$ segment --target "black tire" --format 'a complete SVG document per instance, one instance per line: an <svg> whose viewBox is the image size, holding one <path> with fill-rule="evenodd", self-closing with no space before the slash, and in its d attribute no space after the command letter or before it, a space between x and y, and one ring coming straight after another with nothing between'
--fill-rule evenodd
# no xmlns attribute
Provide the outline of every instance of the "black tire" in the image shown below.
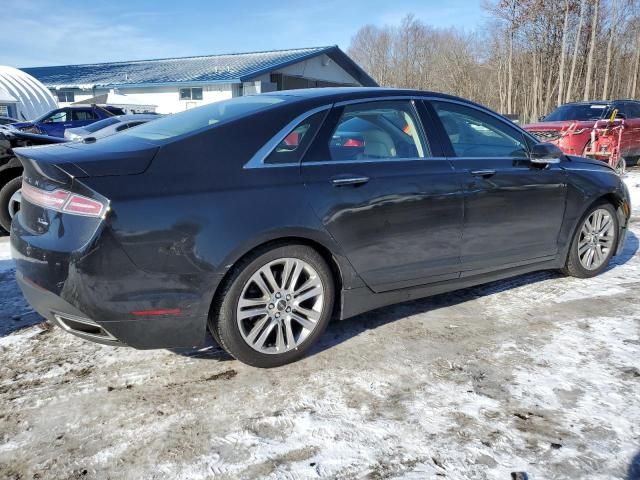
<svg viewBox="0 0 640 480"><path fill-rule="evenodd" d="M7 231L10 231L11 223L11 217L9 213L9 202L14 193L20 189L22 184L22 177L16 177L5 184L0 190L0 227Z"/></svg>
<svg viewBox="0 0 640 480"><path fill-rule="evenodd" d="M214 300L208 322L210 331L218 345L239 361L260 368L270 368L284 365L295 361L304 356L322 334L331 319L335 295L334 282L330 268L319 253L311 247L297 244L280 244L260 248L245 257L235 266ZM262 353L249 346L242 336L237 320L236 308L245 285L258 270L270 262L283 258L294 258L304 261L316 271L324 289L321 313L315 327L297 347L283 353Z"/></svg>
<svg viewBox="0 0 640 480"><path fill-rule="evenodd" d="M619 224L616 211L612 204L606 201L602 201L595 204L589 208L578 224L571 243L566 265L562 270L564 274L579 278L590 278L598 275L606 269L615 251L617 245L619 232ZM579 258L578 249L582 228L586 219L597 209L606 209L610 214L614 224L614 235L613 245L608 251L604 261L599 268L592 270L585 268L581 263Z"/></svg>

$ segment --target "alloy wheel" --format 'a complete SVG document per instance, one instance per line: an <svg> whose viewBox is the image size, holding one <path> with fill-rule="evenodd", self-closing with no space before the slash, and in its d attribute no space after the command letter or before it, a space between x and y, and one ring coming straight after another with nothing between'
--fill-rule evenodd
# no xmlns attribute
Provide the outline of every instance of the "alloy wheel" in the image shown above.
<svg viewBox="0 0 640 480"><path fill-rule="evenodd" d="M323 312L325 290L318 272L308 263L296 258L282 258L268 263L253 274L243 287L236 310L236 320L243 339L252 348L260 353L279 354L293 350L300 346L316 328Z"/></svg>
<svg viewBox="0 0 640 480"><path fill-rule="evenodd" d="M615 228L615 223L609 211L605 209L600 208L593 211L584 222L580 232L578 244L578 257L581 264L586 270L598 270L608 258L612 248L614 248L616 235Z"/></svg>

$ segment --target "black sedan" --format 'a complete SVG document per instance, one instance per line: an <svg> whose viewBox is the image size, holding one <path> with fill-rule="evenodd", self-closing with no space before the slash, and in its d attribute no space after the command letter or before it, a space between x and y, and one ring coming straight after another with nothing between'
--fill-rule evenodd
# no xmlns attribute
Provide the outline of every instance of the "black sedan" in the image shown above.
<svg viewBox="0 0 640 480"><path fill-rule="evenodd" d="M236 98L163 118L93 144L67 144L15 150L24 167L21 210L12 225L11 242L19 282L28 301L39 313L69 332L97 342L143 348L194 346L205 342L207 324L215 340L235 358L258 367L272 367L300 359L318 339L332 317L345 319L378 307L541 269L560 269L570 275L589 278L605 270L612 256L622 249L630 213L628 191L613 170L601 162L563 155L555 146L540 143L516 125L482 106L449 95L407 90L352 88L302 90Z"/></svg>

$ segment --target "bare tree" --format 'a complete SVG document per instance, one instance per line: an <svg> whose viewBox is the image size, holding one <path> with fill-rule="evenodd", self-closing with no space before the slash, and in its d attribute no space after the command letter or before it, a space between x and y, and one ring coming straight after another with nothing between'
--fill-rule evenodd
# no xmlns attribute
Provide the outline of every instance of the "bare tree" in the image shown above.
<svg viewBox="0 0 640 480"><path fill-rule="evenodd" d="M590 99L593 65L593 60L595 48L597 41L598 12L599 6L599 0L594 0L594 10L592 20L590 48L587 63L587 70L585 80L585 86L583 100L586 101Z"/></svg>
<svg viewBox="0 0 640 480"><path fill-rule="evenodd" d="M610 71L612 52L617 22L617 0L612 0L612 9L611 22L609 30L609 37L607 47L607 54L605 68L604 83L603 88L602 99L605 100L608 98L608 92Z"/></svg>
<svg viewBox="0 0 640 480"><path fill-rule="evenodd" d="M569 102L571 99L572 90L577 59L578 55L578 51L580 46L580 42L584 17L585 6L586 0L581 0L580 5L580 13L578 27L575 40L572 61L571 70L568 83L566 96L565 98L565 102Z"/></svg>
<svg viewBox="0 0 640 480"><path fill-rule="evenodd" d="M630 86L628 90L627 97L632 98L636 96L636 92L637 82L640 65L640 33L639 31L635 45L635 53L634 66L632 72L630 76Z"/></svg>
<svg viewBox="0 0 640 480"><path fill-rule="evenodd" d="M484 6L491 15L486 24L470 33L455 29L440 29L429 26L413 15L407 15L398 25L384 26L365 25L352 38L349 54L382 85L441 91L472 99L505 113L518 113L522 122L530 122L563 102L581 99L591 100L594 92L608 98L631 97L638 94L640 69L640 2L635 0L554 0L486 0Z"/></svg>
<svg viewBox="0 0 640 480"><path fill-rule="evenodd" d="M556 105L560 106L563 102L563 98L564 76L565 66L566 46L568 33L568 29L570 6L570 0L565 0L565 9L563 26L562 41L560 63L559 67L559 71L558 92Z"/></svg>

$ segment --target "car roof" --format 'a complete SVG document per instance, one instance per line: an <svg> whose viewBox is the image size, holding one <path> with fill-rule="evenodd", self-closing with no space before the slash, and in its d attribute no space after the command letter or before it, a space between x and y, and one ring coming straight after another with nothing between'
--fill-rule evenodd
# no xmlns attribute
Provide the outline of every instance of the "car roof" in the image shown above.
<svg viewBox="0 0 640 480"><path fill-rule="evenodd" d="M454 96L438 92L382 87L318 87L293 90L286 90L270 92L263 95L283 96L287 96L303 98L322 98L335 100L365 98L371 96L425 96L454 99L468 101Z"/></svg>
<svg viewBox="0 0 640 480"><path fill-rule="evenodd" d="M439 92L418 90L416 89L406 89L382 87L321 87L315 88L277 91L261 94L283 98L284 97L289 99L289 103L294 103L307 101L318 104L335 103L354 100L387 97L391 99L394 97L429 97L437 99L446 99L458 101L468 105L472 105L482 109L489 110L486 106L477 103L467 99Z"/></svg>
<svg viewBox="0 0 640 480"><path fill-rule="evenodd" d="M612 101L596 100L592 101L583 101L569 102L561 105L561 106L578 105L608 105L612 103Z"/></svg>
<svg viewBox="0 0 640 480"><path fill-rule="evenodd" d="M97 105L93 104L77 105L72 104L70 105L57 108L60 109L91 109L95 108L106 109L116 109L123 110L119 107L110 105Z"/></svg>
<svg viewBox="0 0 640 480"><path fill-rule="evenodd" d="M613 103L622 102L628 102L639 103L639 100L629 99L616 99L612 100L603 100L583 101L579 101L566 103L561 106L570 105L609 105Z"/></svg>

